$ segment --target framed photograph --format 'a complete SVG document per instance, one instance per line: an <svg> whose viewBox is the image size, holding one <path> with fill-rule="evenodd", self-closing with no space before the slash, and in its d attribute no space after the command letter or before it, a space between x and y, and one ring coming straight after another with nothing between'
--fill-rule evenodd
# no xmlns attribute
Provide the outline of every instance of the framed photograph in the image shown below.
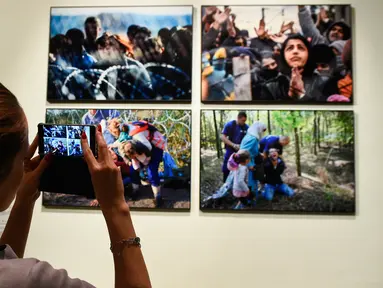
<svg viewBox="0 0 383 288"><path fill-rule="evenodd" d="M252 212L265 213L342 214L351 215L355 214L355 172L354 139L354 115L351 111L248 110L244 111L226 110L203 110L201 115L200 166L200 208L204 211Z"/></svg>
<svg viewBox="0 0 383 288"><path fill-rule="evenodd" d="M143 103L160 102L191 102L192 44L193 33L192 22L192 6L149 6L141 7L51 7L48 64L48 77L47 98L48 102L139 102Z"/></svg>
<svg viewBox="0 0 383 288"><path fill-rule="evenodd" d="M235 6L202 6L201 27L202 40L201 79L201 98L204 103L225 103L310 104L353 104L352 43L351 5L267 6L254 5L248 6Z"/></svg>
<svg viewBox="0 0 383 288"><path fill-rule="evenodd" d="M191 140L191 110L130 110L92 109L88 110L80 109L46 109L46 123L52 124L95 125L100 124L109 150L116 164L121 169L125 190L125 197L131 208L141 210L145 209L154 210L158 209L167 210L190 210ZM48 206L73 207L98 207L97 201L82 196L43 192L43 205ZM74 145L77 143L68 143L68 145Z"/></svg>

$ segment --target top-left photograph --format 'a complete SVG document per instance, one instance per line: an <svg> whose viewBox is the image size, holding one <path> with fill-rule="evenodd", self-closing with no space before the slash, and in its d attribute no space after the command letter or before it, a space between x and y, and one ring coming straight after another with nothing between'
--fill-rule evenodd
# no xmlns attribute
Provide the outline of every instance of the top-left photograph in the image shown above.
<svg viewBox="0 0 383 288"><path fill-rule="evenodd" d="M193 13L192 6L160 6L126 7L52 7L50 18L50 31L48 63L48 77L47 98L48 102L138 102L142 103L165 102L191 102L192 45L193 31Z"/></svg>

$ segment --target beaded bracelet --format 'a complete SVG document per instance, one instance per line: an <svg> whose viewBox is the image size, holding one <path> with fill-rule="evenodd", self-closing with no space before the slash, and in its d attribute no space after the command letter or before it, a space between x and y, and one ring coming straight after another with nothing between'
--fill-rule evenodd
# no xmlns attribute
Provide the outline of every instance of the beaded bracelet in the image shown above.
<svg viewBox="0 0 383 288"><path fill-rule="evenodd" d="M141 248L140 238L138 237L133 238L123 239L113 244L111 242L110 249L112 253L118 255L116 256L120 256L122 252L125 247L129 247L128 248L133 246ZM120 251L115 251L118 245L119 246L122 248L118 250Z"/></svg>

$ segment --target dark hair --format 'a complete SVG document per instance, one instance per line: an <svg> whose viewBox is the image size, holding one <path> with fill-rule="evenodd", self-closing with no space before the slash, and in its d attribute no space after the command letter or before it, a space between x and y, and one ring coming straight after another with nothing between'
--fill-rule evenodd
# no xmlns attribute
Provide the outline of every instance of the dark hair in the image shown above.
<svg viewBox="0 0 383 288"><path fill-rule="evenodd" d="M312 58L311 45L309 41L303 36L299 34L292 34L288 36L288 37L282 45L281 51L281 55L282 73L290 75L291 73L291 69L288 64L285 58L285 51L287 44L290 40L299 40L303 42L303 43L306 47L308 51L308 58L306 63L304 67L303 75L306 75L311 76L315 68L315 66L313 63Z"/></svg>
<svg viewBox="0 0 383 288"><path fill-rule="evenodd" d="M245 163L249 158L250 160L250 153L246 150L241 150L239 151L233 155L233 158L236 163L240 164Z"/></svg>
<svg viewBox="0 0 383 288"><path fill-rule="evenodd" d="M72 46L76 47L76 48L80 47L85 44L84 43L85 37L83 32L79 29L74 28L68 30L65 36L69 38L72 42Z"/></svg>
<svg viewBox="0 0 383 288"><path fill-rule="evenodd" d="M4 180L9 174L12 169L14 159L22 148L27 139L27 127L24 113L16 97L6 88L0 83L0 182Z"/></svg>
<svg viewBox="0 0 383 288"><path fill-rule="evenodd" d="M143 144L140 141L136 140L128 140L127 142L131 144L131 148L129 150L129 154L134 154L136 153L140 155L144 154L148 157L152 156L151 155L151 151Z"/></svg>
<svg viewBox="0 0 383 288"><path fill-rule="evenodd" d="M101 26L101 22L99 18L95 17L91 16L93 17L89 17L85 20L84 25L91 24L98 24L96 25Z"/></svg>
<svg viewBox="0 0 383 288"><path fill-rule="evenodd" d="M169 29L167 28L163 28L158 31L158 35L161 39L164 45L166 45L169 41L171 37L171 33Z"/></svg>
<svg viewBox="0 0 383 288"><path fill-rule="evenodd" d="M341 27L343 31L343 35L344 35L342 40L346 40L350 39L351 35L351 31L350 26L346 24L346 23L342 21L337 21L339 22L335 22L327 29L326 34L327 39L329 39L329 35L332 29L336 26L337 26Z"/></svg>
<svg viewBox="0 0 383 288"><path fill-rule="evenodd" d="M247 118L247 115L245 111L240 111L237 116L237 118L243 118L243 117Z"/></svg>
<svg viewBox="0 0 383 288"><path fill-rule="evenodd" d="M312 60L315 64L322 63L330 64L336 60L335 55L331 47L330 47L326 44L318 44L312 47Z"/></svg>
<svg viewBox="0 0 383 288"><path fill-rule="evenodd" d="M130 25L127 30L127 36L130 37L134 38L136 34L140 27L141 26L136 25L132 24L134 25Z"/></svg>
<svg viewBox="0 0 383 288"><path fill-rule="evenodd" d="M49 52L53 54L57 54L61 48L62 52L63 51L67 52L70 48L69 38L66 36L62 34L58 34L56 35L50 39Z"/></svg>

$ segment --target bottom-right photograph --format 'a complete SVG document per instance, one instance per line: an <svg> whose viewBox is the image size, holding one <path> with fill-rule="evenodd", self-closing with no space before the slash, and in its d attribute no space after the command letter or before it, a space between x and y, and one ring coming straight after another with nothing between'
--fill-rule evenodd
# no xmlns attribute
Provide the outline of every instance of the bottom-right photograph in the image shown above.
<svg viewBox="0 0 383 288"><path fill-rule="evenodd" d="M277 110L201 110L200 169L200 207L202 211L233 212L319 214L355 214L355 162L354 139L354 113L349 111Z"/></svg>

